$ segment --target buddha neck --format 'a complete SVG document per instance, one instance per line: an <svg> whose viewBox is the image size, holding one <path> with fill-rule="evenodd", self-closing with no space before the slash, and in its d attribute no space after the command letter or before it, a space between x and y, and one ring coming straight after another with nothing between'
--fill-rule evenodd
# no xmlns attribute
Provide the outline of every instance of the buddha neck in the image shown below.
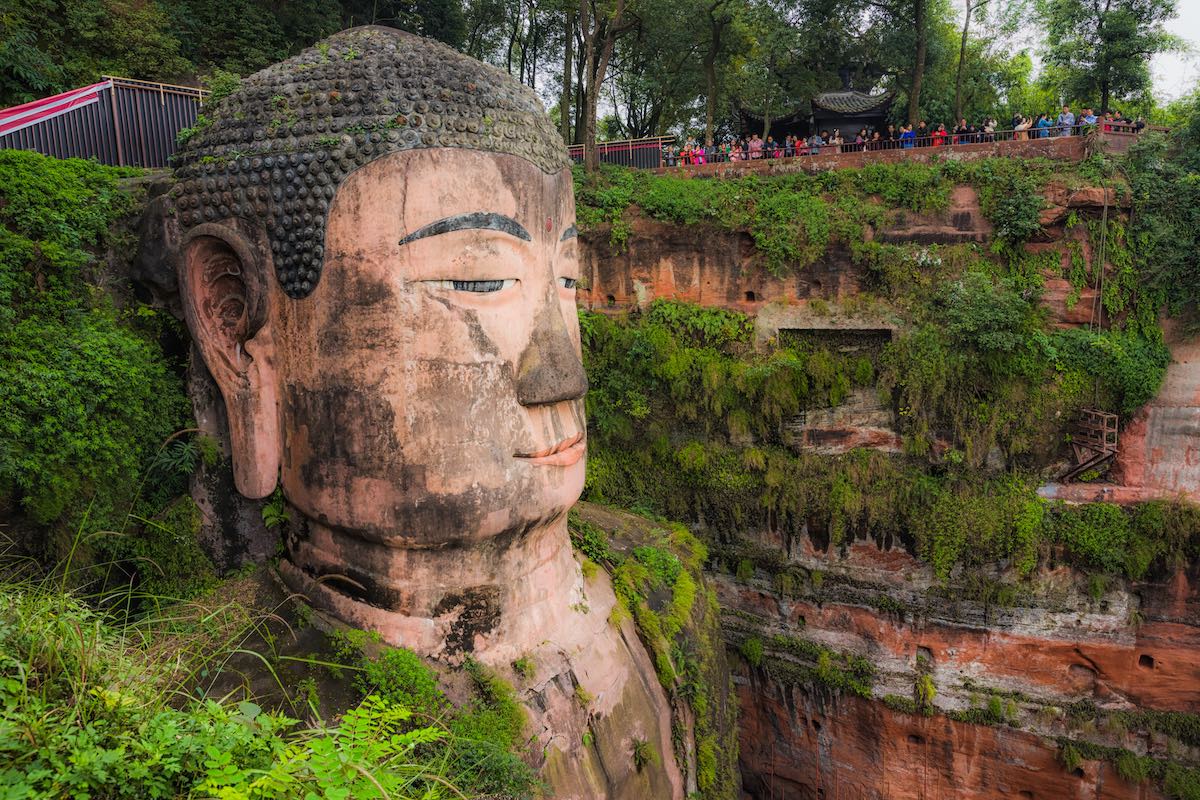
<svg viewBox="0 0 1200 800"><path fill-rule="evenodd" d="M565 514L537 527L464 545L434 549L406 549L373 542L351 533L307 519L293 525L280 573L290 588L306 596L315 607L355 627L378 632L386 643L411 649L422 655L454 661L469 653L491 664L513 659L533 645L556 637L556 627L573 616L566 611L582 600L582 577L572 554Z"/></svg>

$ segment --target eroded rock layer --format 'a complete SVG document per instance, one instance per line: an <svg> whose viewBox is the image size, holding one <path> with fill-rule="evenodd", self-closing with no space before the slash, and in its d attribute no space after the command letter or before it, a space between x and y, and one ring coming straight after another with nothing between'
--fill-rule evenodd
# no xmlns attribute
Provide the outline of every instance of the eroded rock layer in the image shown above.
<svg viewBox="0 0 1200 800"><path fill-rule="evenodd" d="M1181 554L1132 581L1074 559L1050 538L1022 565L1015 559L935 570L911 531L888 526L889 513L875 508L860 528L800 509L792 518L697 493L686 513L710 544L710 581L715 585L739 703L739 765L747 798L921 798L1191 798L1200 790L1200 565ZM618 223L589 230L582 259L588 309L614 315L671 300L740 312L753 318L753 346L762 354L796 336L843 355L869 358L906 334L913 321L878 297L881 264L862 257L862 248L899 246L928 273L950 266L956 255L994 253L997 234L976 186L957 185L940 212L899 212L863 227L860 240L836 239L804 269L771 271L752 231L712 222L680 225L633 210ZM1128 222L1127 191L1052 183L1044 188L1039 231L1020 247L1049 332L1121 330L1131 315L1105 295L1124 267L1105 231ZM1041 497L1081 503L1200 498L1194 430L1200 415L1195 344L1166 325L1171 360L1162 389L1148 405L1120 419L1121 447L1114 469L1098 482L1044 485ZM806 407L769 443L805 456L834 457L865 448L894 464L906 457L903 410L856 386L829 407ZM727 434L672 430L671 445L703 440L678 466L701 475L704 459L735 453L745 470L772 473L763 437L732 430ZM1020 464L1037 481L1052 481L1067 470L1067 438L1054 421ZM1013 453L994 448L973 467L981 479L1014 469ZM737 477L724 475L709 490L734 494ZM781 468L770 487L798 476ZM931 460L952 447L939 440Z"/></svg>

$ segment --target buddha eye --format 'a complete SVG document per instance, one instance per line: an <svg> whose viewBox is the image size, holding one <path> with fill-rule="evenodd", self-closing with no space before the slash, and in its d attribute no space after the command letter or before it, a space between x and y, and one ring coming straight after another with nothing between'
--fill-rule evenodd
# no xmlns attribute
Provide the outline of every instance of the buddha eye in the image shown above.
<svg viewBox="0 0 1200 800"><path fill-rule="evenodd" d="M438 288L452 291L476 293L494 293L510 287L516 283L515 279L496 279L492 280L434 280L425 282Z"/></svg>
<svg viewBox="0 0 1200 800"><path fill-rule="evenodd" d="M573 278L562 277L558 279L559 284L564 288L568 289L572 289L576 287L578 280Z"/></svg>

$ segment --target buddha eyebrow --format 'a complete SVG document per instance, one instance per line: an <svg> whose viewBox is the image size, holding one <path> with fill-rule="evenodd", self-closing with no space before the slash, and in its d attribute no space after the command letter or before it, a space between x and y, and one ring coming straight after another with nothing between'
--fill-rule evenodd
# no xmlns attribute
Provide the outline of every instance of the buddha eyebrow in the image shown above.
<svg viewBox="0 0 1200 800"><path fill-rule="evenodd" d="M565 241L571 238L575 238L578 232L576 225L573 224L565 229L559 241Z"/></svg>
<svg viewBox="0 0 1200 800"><path fill-rule="evenodd" d="M531 241L531 237L525 228L512 218L497 213L487 212L470 212L444 218L426 225L400 239L399 245L404 245L420 239L454 231L475 229L499 231L513 236L524 241Z"/></svg>

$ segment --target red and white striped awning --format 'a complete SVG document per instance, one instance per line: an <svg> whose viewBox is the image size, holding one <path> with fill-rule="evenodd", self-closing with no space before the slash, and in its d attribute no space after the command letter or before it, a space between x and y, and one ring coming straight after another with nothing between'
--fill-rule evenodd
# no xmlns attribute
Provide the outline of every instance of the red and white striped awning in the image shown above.
<svg viewBox="0 0 1200 800"><path fill-rule="evenodd" d="M112 80L106 80L101 82L60 94L9 108L0 110L0 136L12 133L98 101L101 92L112 87Z"/></svg>

